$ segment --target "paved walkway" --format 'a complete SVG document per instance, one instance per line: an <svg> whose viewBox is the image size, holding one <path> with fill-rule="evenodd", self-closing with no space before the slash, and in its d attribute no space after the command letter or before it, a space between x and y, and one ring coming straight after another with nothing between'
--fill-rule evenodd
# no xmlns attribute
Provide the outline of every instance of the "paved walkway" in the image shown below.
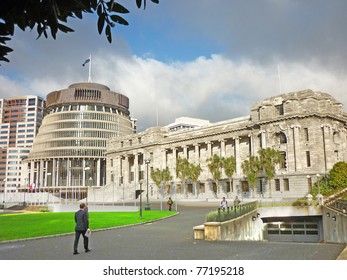
<svg viewBox="0 0 347 280"><path fill-rule="evenodd" d="M193 226L203 224L205 215L215 206L210 204L197 204L192 203L185 205L179 205L180 214L170 218L152 223L128 227L93 232L90 242L91 253L84 253L81 240L79 246L81 254L73 255L72 250L74 235L67 235L22 241L0 243L0 260L7 260L116 260L335 260L345 248L345 244L310 243L289 243L258 241L212 242L193 239ZM153 210L160 205L152 205Z"/></svg>

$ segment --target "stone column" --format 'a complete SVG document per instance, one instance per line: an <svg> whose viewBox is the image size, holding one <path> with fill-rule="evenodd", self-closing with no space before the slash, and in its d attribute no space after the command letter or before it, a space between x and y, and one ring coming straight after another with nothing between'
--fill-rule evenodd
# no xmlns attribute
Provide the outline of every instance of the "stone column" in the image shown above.
<svg viewBox="0 0 347 280"><path fill-rule="evenodd" d="M334 154L333 152L334 150L331 139L332 135L331 127L328 125L321 125L322 131L323 143L323 163L318 159L322 157L318 153L318 158L317 163L321 163L317 167L318 170L322 170L324 167L324 171L330 170L333 166L334 158Z"/></svg>
<svg viewBox="0 0 347 280"><path fill-rule="evenodd" d="M135 153L134 158L134 181L136 185L136 182L139 182L139 177L140 167L138 163L139 155L138 153Z"/></svg>
<svg viewBox="0 0 347 280"><path fill-rule="evenodd" d="M200 159L199 146L201 145L197 144L194 144L195 152L195 162L197 165L200 161Z"/></svg>
<svg viewBox="0 0 347 280"><path fill-rule="evenodd" d="M39 164L38 171L39 178L38 182L39 184L37 185L41 188L45 187L45 183L46 183L44 179L44 161L41 159Z"/></svg>
<svg viewBox="0 0 347 280"><path fill-rule="evenodd" d="M212 155L212 146L211 142L206 142L207 146L207 158L206 156L207 159L211 157Z"/></svg>
<svg viewBox="0 0 347 280"><path fill-rule="evenodd" d="M226 149L225 142L227 142L223 139L224 140L220 140L221 157L225 157L226 153Z"/></svg>
<svg viewBox="0 0 347 280"><path fill-rule="evenodd" d="M234 149L235 149L234 151L236 163L236 174L239 176L241 176L241 161L239 149L240 143L240 139L239 137L235 137L233 138L235 142Z"/></svg>
<svg viewBox="0 0 347 280"><path fill-rule="evenodd" d="M172 167L175 171L176 170L177 158L177 148L172 148ZM176 174L176 172L175 172L171 175L173 176L173 180L176 180L177 179Z"/></svg>
<svg viewBox="0 0 347 280"><path fill-rule="evenodd" d="M51 174L52 178L52 187L55 187L56 185L56 176L57 178L56 174L57 176L56 172L57 168L56 170L56 161L55 157L52 161L52 173L51 171L52 175Z"/></svg>
<svg viewBox="0 0 347 280"><path fill-rule="evenodd" d="M298 125L294 125L290 127L293 128L293 139L294 157L294 165L295 171L299 170L301 169L300 154L300 143L299 132L300 126ZM306 157L305 158L306 160Z"/></svg>
<svg viewBox="0 0 347 280"><path fill-rule="evenodd" d="M187 159L189 158L188 155L188 147L186 146L181 147L183 148L183 157Z"/></svg>
<svg viewBox="0 0 347 280"><path fill-rule="evenodd" d="M96 181L97 179L96 186L99 187L100 187L100 181L101 175L100 177L101 173L100 175L101 167L101 160L99 159L97 159L97 172Z"/></svg>

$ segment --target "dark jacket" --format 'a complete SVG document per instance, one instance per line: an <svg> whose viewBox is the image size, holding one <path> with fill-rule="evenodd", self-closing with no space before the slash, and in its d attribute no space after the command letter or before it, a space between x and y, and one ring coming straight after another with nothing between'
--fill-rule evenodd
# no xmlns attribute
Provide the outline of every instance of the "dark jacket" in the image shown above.
<svg viewBox="0 0 347 280"><path fill-rule="evenodd" d="M81 209L75 213L75 219L76 225L75 230L80 230L78 231L87 230L89 227L88 214L83 210Z"/></svg>

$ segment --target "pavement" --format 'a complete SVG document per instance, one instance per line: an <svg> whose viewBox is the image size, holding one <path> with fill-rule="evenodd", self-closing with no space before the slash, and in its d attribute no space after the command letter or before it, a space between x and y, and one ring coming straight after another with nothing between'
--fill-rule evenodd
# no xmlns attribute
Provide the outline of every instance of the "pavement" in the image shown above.
<svg viewBox="0 0 347 280"><path fill-rule="evenodd" d="M347 259L347 253L346 244L316 243L303 243L256 241L206 241L193 239L193 227L198 225L203 224L206 214L213 209L215 209L215 205L207 203L181 203L178 207L179 214L159 221L132 226L97 231L93 231L90 241L91 252L85 253L83 249L82 240L80 240L79 249L80 255L72 255L74 235L70 234L57 236L0 243L0 260L326 260ZM152 203L152 209L160 209L160 204ZM142 215L147 215L145 210Z"/></svg>

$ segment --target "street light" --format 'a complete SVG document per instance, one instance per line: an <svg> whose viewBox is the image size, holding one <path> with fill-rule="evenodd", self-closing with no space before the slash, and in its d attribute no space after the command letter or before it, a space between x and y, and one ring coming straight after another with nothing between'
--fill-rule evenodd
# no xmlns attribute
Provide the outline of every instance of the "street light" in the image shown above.
<svg viewBox="0 0 347 280"><path fill-rule="evenodd" d="M142 220L142 186L143 180L142 179L139 181L140 185L140 195L139 193L140 197L140 217Z"/></svg>
<svg viewBox="0 0 347 280"><path fill-rule="evenodd" d="M318 202L320 206L323 205L323 195L321 195L320 190L320 184L319 180L320 174L316 174L317 178L318 189L318 193L316 197L317 197L318 201Z"/></svg>
<svg viewBox="0 0 347 280"><path fill-rule="evenodd" d="M145 161L147 172L146 170L147 175L147 179L146 177L147 182L147 186L146 186L147 188L146 193L147 191L146 198L146 205L145 210L150 210L151 208L149 202L149 197L148 186L149 186L148 182L149 176L148 177L149 173L149 169L150 159L146 159Z"/></svg>
<svg viewBox="0 0 347 280"><path fill-rule="evenodd" d="M87 178L86 174L89 169L90 171L90 167L85 167L84 170L84 184L86 191L86 204L88 201L88 189Z"/></svg>

